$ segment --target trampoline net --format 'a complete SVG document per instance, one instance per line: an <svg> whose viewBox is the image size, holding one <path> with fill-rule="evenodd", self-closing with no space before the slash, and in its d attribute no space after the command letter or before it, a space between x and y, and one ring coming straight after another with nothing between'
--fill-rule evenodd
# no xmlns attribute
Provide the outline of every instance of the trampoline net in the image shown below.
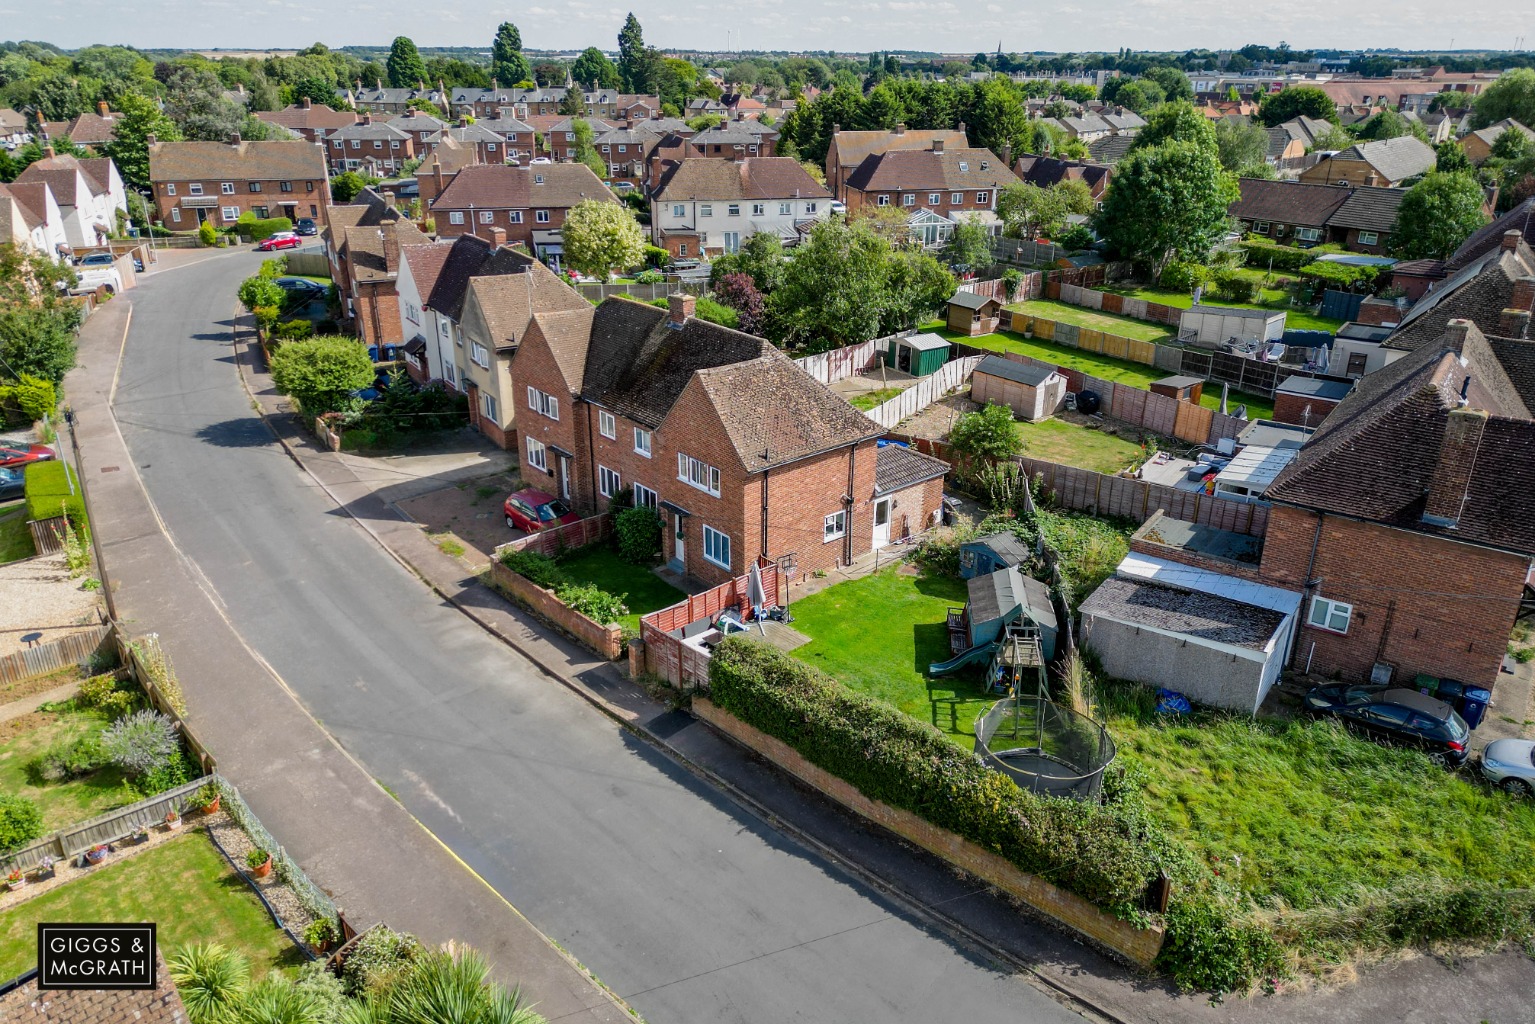
<svg viewBox="0 0 1535 1024"><path fill-rule="evenodd" d="M1106 730L1094 720L1039 696L1000 700L977 720L975 749L988 766L1009 776L1020 787L1039 794L1087 800L1096 799L1100 792L1103 770L1115 758L1116 746Z"/></svg>

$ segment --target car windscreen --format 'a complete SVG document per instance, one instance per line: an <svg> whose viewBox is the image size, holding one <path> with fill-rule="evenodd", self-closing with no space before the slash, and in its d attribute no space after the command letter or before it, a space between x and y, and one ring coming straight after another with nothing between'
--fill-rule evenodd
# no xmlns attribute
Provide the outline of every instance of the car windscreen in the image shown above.
<svg viewBox="0 0 1535 1024"><path fill-rule="evenodd" d="M560 501L556 500L547 503L539 507L539 520L546 522L553 521L569 514L570 510Z"/></svg>

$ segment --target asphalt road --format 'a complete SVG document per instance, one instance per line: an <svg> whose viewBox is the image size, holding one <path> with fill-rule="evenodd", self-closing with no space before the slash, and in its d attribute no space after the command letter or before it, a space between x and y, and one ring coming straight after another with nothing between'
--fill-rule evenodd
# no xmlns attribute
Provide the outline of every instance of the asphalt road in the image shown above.
<svg viewBox="0 0 1535 1024"><path fill-rule="evenodd" d="M137 291L114 409L140 474L179 549L206 575L246 642L266 659L330 732L462 858L533 921L655 1024L792 1021L1052 1022L1081 1019L1028 983L973 957L752 817L589 707L452 609L390 558L286 457L256 415L239 382L229 342L235 286L258 265L256 256L234 256L147 278Z"/></svg>

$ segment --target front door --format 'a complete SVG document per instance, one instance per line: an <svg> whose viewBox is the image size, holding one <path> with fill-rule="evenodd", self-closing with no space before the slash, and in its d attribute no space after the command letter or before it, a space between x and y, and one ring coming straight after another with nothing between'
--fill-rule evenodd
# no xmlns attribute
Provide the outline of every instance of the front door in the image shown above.
<svg viewBox="0 0 1535 1024"><path fill-rule="evenodd" d="M891 531L891 506L892 500L889 496L875 500L874 507L873 546L877 549L889 544Z"/></svg>
<svg viewBox="0 0 1535 1024"><path fill-rule="evenodd" d="M562 456L558 459L559 465L559 477L560 497L568 501L570 498L570 460Z"/></svg>
<svg viewBox="0 0 1535 1024"><path fill-rule="evenodd" d="M674 547L672 561L679 571L685 571L685 517L678 515L674 515L674 526L673 533Z"/></svg>

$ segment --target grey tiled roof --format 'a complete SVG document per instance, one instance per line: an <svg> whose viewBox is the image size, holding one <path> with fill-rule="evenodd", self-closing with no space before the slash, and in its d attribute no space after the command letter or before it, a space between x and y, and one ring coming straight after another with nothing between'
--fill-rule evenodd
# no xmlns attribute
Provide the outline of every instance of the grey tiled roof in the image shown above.
<svg viewBox="0 0 1535 1024"><path fill-rule="evenodd" d="M1358 143L1339 153L1335 159L1339 161L1362 161L1370 165L1388 182L1396 182L1433 169L1436 159L1435 149L1413 136L1406 135L1395 138Z"/></svg>
<svg viewBox="0 0 1535 1024"><path fill-rule="evenodd" d="M1398 210L1406 193L1405 189L1397 189L1364 186L1350 189L1347 197L1328 221L1329 226L1373 231L1383 234L1389 233L1395 225Z"/></svg>
<svg viewBox="0 0 1535 1024"><path fill-rule="evenodd" d="M1459 318L1471 319L1485 334L1496 333L1504 309L1510 306L1515 280L1535 273L1535 255L1522 239L1514 250L1493 249L1476 261L1460 268L1452 277L1437 285L1414 304L1386 343L1386 347L1394 349L1411 349L1438 341L1450 319Z"/></svg>
<svg viewBox="0 0 1535 1024"><path fill-rule="evenodd" d="M881 495L893 493L945 475L950 467L943 461L919 452L912 448L892 444L877 448L875 470L875 493Z"/></svg>

